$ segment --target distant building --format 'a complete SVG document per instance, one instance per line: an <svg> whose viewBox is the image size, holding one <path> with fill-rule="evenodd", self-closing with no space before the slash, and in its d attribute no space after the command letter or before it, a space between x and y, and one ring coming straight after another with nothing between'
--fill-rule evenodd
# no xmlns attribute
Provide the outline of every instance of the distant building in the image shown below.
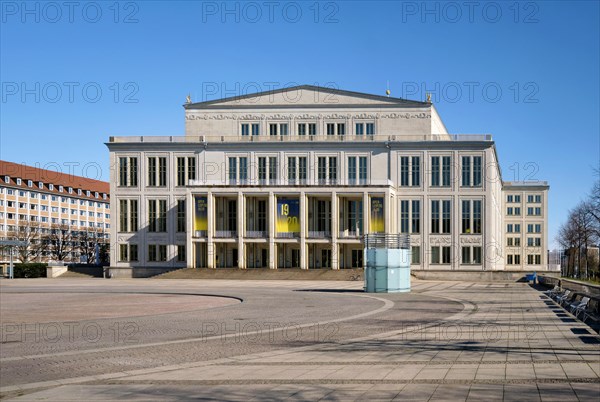
<svg viewBox="0 0 600 402"><path fill-rule="evenodd" d="M185 136L159 137L110 137L109 144L111 170L112 235L116 242L111 254L111 266L136 269L185 267L341 269L363 267L362 236L367 233L409 233L411 240L413 270L546 270L548 185L544 182L530 183L503 182L492 135L450 135L432 103L309 86L298 87L185 105Z"/></svg>
<svg viewBox="0 0 600 402"><path fill-rule="evenodd" d="M25 259L31 262L43 262L59 259L66 262L77 262L88 259L93 254L90 250L97 243L108 245L110 232L110 208L109 183L5 161L0 161L0 238L25 240L31 244L27 247L20 250L20 255L14 255L14 260ZM0 249L0 260L5 263L10 259L7 249Z"/></svg>

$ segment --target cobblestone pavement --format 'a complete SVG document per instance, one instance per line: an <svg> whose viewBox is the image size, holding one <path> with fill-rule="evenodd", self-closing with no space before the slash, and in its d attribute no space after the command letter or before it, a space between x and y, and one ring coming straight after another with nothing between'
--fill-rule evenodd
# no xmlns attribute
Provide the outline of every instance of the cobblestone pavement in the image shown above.
<svg viewBox="0 0 600 402"><path fill-rule="evenodd" d="M528 285L515 283L415 282L411 294L362 294L360 282L269 281L75 280L17 280L0 282L2 340L0 354L0 396L22 400L137 400L202 399L237 400L482 400L597 400L600 396L600 340L595 333ZM66 317L45 307L43 315L28 314L27 326L6 313L16 299L23 303L26 294L33 300L49 300L49 294L77 305L77 294L83 303L87 295L102 300L109 294L112 314L91 320L56 321ZM190 309L190 298L198 294L198 309ZM140 294L145 303L138 303L132 294ZM172 297L165 312L163 298ZM172 307L181 296L182 309ZM221 305L222 297L229 297L227 305Z"/></svg>

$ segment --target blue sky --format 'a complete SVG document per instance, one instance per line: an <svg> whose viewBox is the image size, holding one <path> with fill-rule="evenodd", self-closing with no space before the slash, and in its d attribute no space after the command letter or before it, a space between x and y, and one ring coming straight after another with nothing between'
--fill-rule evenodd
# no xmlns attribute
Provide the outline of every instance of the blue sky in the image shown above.
<svg viewBox="0 0 600 402"><path fill-rule="evenodd" d="M600 158L600 60L599 1L475 2L471 7L462 2L352 2L348 1L201 2L78 2L71 7L62 2L2 2L0 41L1 118L0 159L57 169L108 181L108 153L104 144L110 135L183 135L183 105L187 92L197 101L297 84L316 84L383 95L388 81L393 96L424 100L426 92L433 92L433 101L451 133L492 133L496 141L504 180L527 179L547 180L551 183L549 236L552 241L566 214L590 190Z"/></svg>

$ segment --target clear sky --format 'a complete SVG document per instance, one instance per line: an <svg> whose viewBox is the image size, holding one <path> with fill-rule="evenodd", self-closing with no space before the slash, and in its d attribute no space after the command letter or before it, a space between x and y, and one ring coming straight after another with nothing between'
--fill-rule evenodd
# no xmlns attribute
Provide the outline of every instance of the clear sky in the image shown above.
<svg viewBox="0 0 600 402"><path fill-rule="evenodd" d="M566 214L590 190L600 158L600 48L599 1L512 1L436 2L408 1L388 2L330 1L184 2L137 1L16 2L2 0L0 42L1 120L0 159L109 180L108 153L103 143L112 135L183 135L183 104L189 92L195 102L298 84L314 84L383 95L388 81L393 96L424 100L426 91L434 93L432 99L451 133L492 133L496 141L504 180L529 179L550 181L549 237L552 241Z"/></svg>

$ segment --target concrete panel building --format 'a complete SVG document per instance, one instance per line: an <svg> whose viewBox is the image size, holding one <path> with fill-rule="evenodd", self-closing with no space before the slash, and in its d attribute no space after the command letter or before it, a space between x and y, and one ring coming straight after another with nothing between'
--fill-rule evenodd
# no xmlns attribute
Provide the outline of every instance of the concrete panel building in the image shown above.
<svg viewBox="0 0 600 402"><path fill-rule="evenodd" d="M29 262L45 262L59 259L65 262L80 262L83 254L92 254L86 248L94 248L93 243L108 244L110 232L110 206L109 183L88 178L0 160L0 239L15 239L29 242L31 246L20 248L15 260L25 260ZM0 249L0 262L7 263L10 258L8 249ZM81 241L86 241L86 247L82 247Z"/></svg>
<svg viewBox="0 0 600 402"><path fill-rule="evenodd" d="M460 271L546 270L547 224L547 183L503 183L492 135L450 135L432 103L310 86L297 87L185 105L185 135L165 137L111 137L107 145L110 151L112 208L111 228L114 242L110 266L137 269L171 269L180 267L342 269L363 267L362 235L369 233L410 233L412 266L414 270ZM523 231L531 224L540 232L528 237L524 232L517 246L506 225L519 219ZM522 216L507 214L515 195L521 195ZM528 251L529 237L537 251Z"/></svg>

